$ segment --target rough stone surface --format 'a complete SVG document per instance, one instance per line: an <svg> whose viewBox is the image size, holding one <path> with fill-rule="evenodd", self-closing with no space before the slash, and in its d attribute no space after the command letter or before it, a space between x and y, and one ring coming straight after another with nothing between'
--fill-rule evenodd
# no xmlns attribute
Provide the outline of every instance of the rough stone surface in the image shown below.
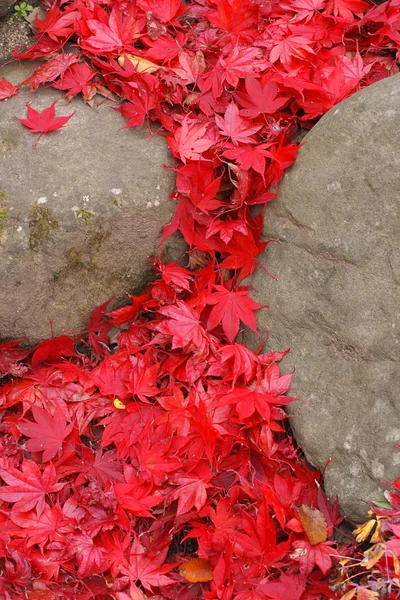
<svg viewBox="0 0 400 600"><path fill-rule="evenodd" d="M59 91L44 88L34 94L24 90L19 95L1 103L0 122L0 339L27 337L33 342L50 335L49 321L52 320L55 334L78 332L83 328L92 309L115 294L140 290L153 275L147 257L157 253L163 225L171 219L175 205L168 200L174 184L174 172L163 169L163 164L173 165L166 144L160 136L151 137L148 130L119 130L126 122L106 101L94 111L78 98L68 105ZM57 99L56 114L63 115L78 111L63 129L42 136L35 151L32 147L37 137L19 123L13 116L25 117L27 100L40 112ZM24 80L28 74L25 66L12 65L2 69L0 73L14 83ZM184 251L183 245L176 239L166 244L165 255L170 259L179 259Z"/></svg>
<svg viewBox="0 0 400 600"><path fill-rule="evenodd" d="M400 476L400 452L392 445L400 442L400 313L400 74L375 84L343 102L323 117L307 136L296 163L284 178L277 198L266 211L264 233L267 239L276 238L264 254L266 268L280 279L276 282L260 269L252 279L255 299L271 308L259 312L259 326L271 334L266 348L281 349L292 348L282 365L288 370L296 368L293 382L294 394L307 402L296 402L290 408L292 426L296 437L310 462L321 469L332 458L326 474L326 489L332 498L338 495L344 515L353 522L363 521L369 507L362 501L382 501L383 481L392 481Z"/></svg>

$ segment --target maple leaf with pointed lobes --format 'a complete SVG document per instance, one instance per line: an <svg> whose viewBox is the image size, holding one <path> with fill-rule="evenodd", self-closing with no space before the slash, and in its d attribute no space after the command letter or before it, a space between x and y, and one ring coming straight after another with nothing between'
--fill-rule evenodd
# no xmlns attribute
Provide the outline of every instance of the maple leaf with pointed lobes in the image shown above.
<svg viewBox="0 0 400 600"><path fill-rule="evenodd" d="M28 369L28 367L18 362L26 358L31 351L15 347L23 340L14 340L16 341L7 342L3 344L0 344L0 378L4 375L10 374L16 377L22 376Z"/></svg>
<svg viewBox="0 0 400 600"><path fill-rule="evenodd" d="M363 0L328 0L324 13L324 14L328 15L332 15L337 18L338 17L343 19L347 22L352 22L354 19L354 14L358 14L360 15L370 8L369 4Z"/></svg>
<svg viewBox="0 0 400 600"><path fill-rule="evenodd" d="M19 92L19 86L15 86L10 82L4 78L3 77L0 81L0 100L4 100L8 98L18 94Z"/></svg>
<svg viewBox="0 0 400 600"><path fill-rule="evenodd" d="M273 114L283 107L287 103L288 99L284 97L277 98L278 90L278 85L273 81L266 82L263 87L257 79L248 76L245 81L245 86L247 94L243 92L237 92L235 98L241 106L240 115L251 118L256 117L261 114Z"/></svg>
<svg viewBox="0 0 400 600"><path fill-rule="evenodd" d="M63 488L66 483L56 483L57 479L57 475L54 465L50 463L42 473L36 463L30 460L24 460L22 464L22 473L19 469L13 468L4 468L0 467L0 477L6 482L7 486L0 487L0 499L10 503L15 503L12 511L19 512L26 512L35 508L38 515L42 514L46 506L45 499L48 494L53 492L57 492Z"/></svg>
<svg viewBox="0 0 400 600"><path fill-rule="evenodd" d="M85 63L77 63L70 66L63 74L60 81L56 81L51 86L60 90L66 91L67 98L70 99L74 96L82 92L85 99L88 97L88 84L95 75L96 73Z"/></svg>
<svg viewBox="0 0 400 600"><path fill-rule="evenodd" d="M34 418L36 422L25 421L17 424L18 429L26 436L30 438L26 444L26 448L32 452L39 452L43 451L43 462L47 462L52 458L57 455L62 448L63 441L69 434L73 428L72 424L67 425L65 416L61 408L57 406L54 416L38 406L33 406L31 410Z"/></svg>
<svg viewBox="0 0 400 600"><path fill-rule="evenodd" d="M310 40L304 36L288 35L288 36L276 44L271 50L269 58L272 63L274 63L280 60L281 64L290 67L292 63L292 59L295 58L305 60L309 54L316 54L310 45Z"/></svg>
<svg viewBox="0 0 400 600"><path fill-rule="evenodd" d="M66 70L79 60L75 54L64 52L56 55L45 63L37 68L30 77L23 81L22 85L26 85L30 84L30 91L34 92L41 84L54 81L59 77L63 75Z"/></svg>
<svg viewBox="0 0 400 600"><path fill-rule="evenodd" d="M15 524L24 529L27 537L27 547L29 548L37 543L43 551L43 546L48 542L53 541L57 534L73 532L73 525L69 524L59 505L51 507L46 505L43 512L39 515L34 511L23 513L13 513L9 516Z"/></svg>
<svg viewBox="0 0 400 600"><path fill-rule="evenodd" d="M262 176L264 182L265 180L266 158L273 158L273 156L268 149L273 144L269 143L262 144L257 144L253 146L249 145L229 148L223 152L223 156L230 159L235 159L240 165L243 170L248 170L251 168Z"/></svg>
<svg viewBox="0 0 400 600"><path fill-rule="evenodd" d="M206 303L214 305L208 318L207 325L211 330L221 324L227 339L231 342L235 339L239 331L240 320L254 331L258 330L254 311L267 307L258 304L248 296L250 288L242 286L232 290L220 285L214 285L214 292L206 299Z"/></svg>
<svg viewBox="0 0 400 600"><path fill-rule="evenodd" d="M167 284L173 286L177 291L181 292L185 290L190 292L190 285L194 278L192 273L188 270L182 267L179 267L179 263L176 262L167 264L163 264L159 258L155 265L155 269L160 272L162 278Z"/></svg>
<svg viewBox="0 0 400 600"><path fill-rule="evenodd" d="M218 115L215 116L215 120L217 125L221 131L221 133L231 139L231 140L235 146L239 143L248 144L252 144L256 142L255 138L250 137L262 128L262 125L255 125L251 126L250 122L240 116L238 107L232 102L228 107L223 118Z"/></svg>
<svg viewBox="0 0 400 600"><path fill-rule="evenodd" d="M214 140L204 137L206 135L207 129L206 125L196 125L192 123L189 127L189 118L187 115L182 122L182 126L176 130L174 137L168 137L168 143L171 150L175 156L179 156L184 163L186 163L186 159L195 160L200 160L202 153L206 151L214 144Z"/></svg>
<svg viewBox="0 0 400 600"><path fill-rule="evenodd" d="M69 548L70 555L75 555L79 566L77 573L80 577L84 577L104 572L108 568L109 564L106 554L106 550L102 547L95 544L92 538L87 533L83 533L80 535L72 535L68 536Z"/></svg>
<svg viewBox="0 0 400 600"><path fill-rule="evenodd" d="M197 349L202 352L206 349L208 342L206 333L200 322L200 315L194 309L187 305L184 301L178 300L175 306L161 308L159 312L169 318L156 325L156 329L162 333L171 335L173 339L172 344L172 348L184 348L192 344Z"/></svg>
<svg viewBox="0 0 400 600"><path fill-rule="evenodd" d="M54 101L52 105L41 112L37 111L30 106L30 103L26 103L27 109L27 119L15 117L18 120L33 133L40 133L38 138L33 146L34 150L36 147L38 142L44 133L47 133L61 128L68 122L70 118L76 114L76 111L66 116L55 116L55 105L57 101Z"/></svg>
<svg viewBox="0 0 400 600"><path fill-rule="evenodd" d="M145 589L151 591L151 587L161 587L172 584L173 580L165 575L174 568L177 564L163 564L167 556L168 550L168 545L163 550L155 552L146 551L140 542L136 533L130 551L130 565L128 569L122 568L122 572L135 581L139 581Z"/></svg>
<svg viewBox="0 0 400 600"><path fill-rule="evenodd" d="M336 543L332 541L326 541L313 545L306 539L293 542L292 547L296 550L289 556L293 560L298 560L300 564L300 572L303 576L307 576L312 572L314 565L318 566L324 575L328 573L332 565L332 559L339 554L332 546Z"/></svg>
<svg viewBox="0 0 400 600"><path fill-rule="evenodd" d="M231 240L233 236L235 231L240 232L247 236L248 232L248 228L247 224L245 220L234 220L228 219L224 221L220 219L212 222L212 224L208 227L206 235L207 239L212 236L218 234L224 243L225 241L226 245Z"/></svg>
<svg viewBox="0 0 400 600"><path fill-rule="evenodd" d="M227 246L229 254L222 262L219 266L222 268L240 270L240 280L244 279L247 275L253 273L258 262L259 262L256 257L266 248L270 241L266 242L255 241L253 235L250 235L250 230L248 235L243 235L239 231Z"/></svg>
<svg viewBox="0 0 400 600"><path fill-rule="evenodd" d="M282 573L278 580L269 582L268 580L261 581L258 588L264 599L264 593L272 600L299 600L305 591L306 583L306 579L303 575L291 573Z"/></svg>
<svg viewBox="0 0 400 600"><path fill-rule="evenodd" d="M38 345L32 357L32 366L35 367L41 363L46 362L50 363L53 362L58 362L64 357L73 357L78 355L74 347L75 342L79 341L79 338L72 338L68 336L61 336L45 340Z"/></svg>
<svg viewBox="0 0 400 600"><path fill-rule="evenodd" d="M40 34L47 34L51 40L59 42L60 38L66 38L71 36L75 29L75 25L80 18L81 20L81 13L78 11L62 12L55 2L48 10L44 19L41 19L37 16L35 20L35 30Z"/></svg>
<svg viewBox="0 0 400 600"><path fill-rule="evenodd" d="M217 10L208 13L207 16L212 25L228 32L234 39L247 40L252 39L257 32L256 25L258 18L258 7L251 4L250 0L219 0L217 4Z"/></svg>
<svg viewBox="0 0 400 600"><path fill-rule="evenodd" d="M313 18L316 13L323 9L326 3L326 0L292 0L288 3L282 3L281 7L292 11L296 11L295 20L296 22L304 19L306 23Z"/></svg>
<svg viewBox="0 0 400 600"><path fill-rule="evenodd" d="M152 11L157 18L163 23L168 23L172 21L186 12L188 8L183 5L182 4L181 0L163 0L163 2L159 2L159 0L139 0L137 5L146 11Z"/></svg>
<svg viewBox="0 0 400 600"><path fill-rule="evenodd" d="M80 42L81 49L88 50L94 54L99 54L121 52L124 50L133 50L132 44L135 38L139 33L140 23L136 18L136 8L135 3L131 3L124 13L114 7L108 17L108 25L95 19L87 19L85 24L88 30L93 34Z"/></svg>

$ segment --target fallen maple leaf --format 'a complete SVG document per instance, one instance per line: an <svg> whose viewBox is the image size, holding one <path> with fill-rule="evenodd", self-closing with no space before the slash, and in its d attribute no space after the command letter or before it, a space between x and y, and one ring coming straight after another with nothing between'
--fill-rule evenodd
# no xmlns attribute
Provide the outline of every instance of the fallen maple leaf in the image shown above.
<svg viewBox="0 0 400 600"><path fill-rule="evenodd" d="M19 86L15 86L4 78L3 77L0 81L0 100L4 100L10 97L18 94L19 90Z"/></svg>
<svg viewBox="0 0 400 600"><path fill-rule="evenodd" d="M43 362L59 362L64 357L72 357L77 355L74 345L80 338L72 338L68 336L60 336L58 337L45 340L39 344L32 357L32 366L34 367Z"/></svg>
<svg viewBox="0 0 400 600"><path fill-rule="evenodd" d="M204 330L200 323L199 314L184 302L177 300L177 306L167 307L160 309L161 314L168 316L169 318L157 325L157 330L163 333L170 334L173 338L172 348L186 348L189 344L193 344L195 348L201 351L205 349L207 338Z"/></svg>
<svg viewBox="0 0 400 600"><path fill-rule="evenodd" d="M0 377L4 375L10 374L17 377L22 376L27 371L28 367L18 362L22 360L32 351L25 349L17 348L18 344L23 340L16 340L9 342L0 345Z"/></svg>
<svg viewBox="0 0 400 600"><path fill-rule="evenodd" d="M242 286L234 290L230 290L223 286L219 285L215 285L213 289L218 290L208 297L205 303L214 305L209 316L207 323L209 328L212 329L221 324L228 340L232 342L238 334L240 320L254 331L257 329L254 311L266 307L257 303L248 296L250 288Z"/></svg>
<svg viewBox="0 0 400 600"><path fill-rule="evenodd" d="M30 103L26 103L27 109L27 119L23 119L18 117L14 117L18 120L33 133L39 133L39 136L33 146L34 150L36 147L38 142L43 134L62 128L69 120L69 119L76 114L76 109L71 115L55 117L55 105L57 101L54 101L51 106L45 109L41 112L37 111L30 106Z"/></svg>
<svg viewBox="0 0 400 600"><path fill-rule="evenodd" d="M278 90L278 84L272 81L266 82L263 88L259 81L251 77L247 77L245 83L247 94L240 92L236 93L236 98L242 108L240 114L250 118L256 117L260 114L273 114L281 108L287 103L287 98L283 97L277 98Z"/></svg>
<svg viewBox="0 0 400 600"><path fill-rule="evenodd" d="M19 469L13 468L0 468L0 477L6 482L7 486L0 487L0 499L14 504L14 511L25 512L35 508L38 515L42 514L45 508L45 499L47 494L58 491L64 487L65 483L56 483L57 479L56 471L53 464L49 464L42 473L36 463L30 460L25 460L22 464L22 473Z"/></svg>
<svg viewBox="0 0 400 600"><path fill-rule="evenodd" d="M262 128L262 125L250 125L250 122L240 116L238 107L232 102L228 107L223 118L218 115L215 116L215 120L223 135L227 136L236 146L238 143L249 144L253 144L256 140L250 137Z"/></svg>
<svg viewBox="0 0 400 600"><path fill-rule="evenodd" d="M72 430L73 426L72 424L67 425L65 416L61 408L57 407L53 416L43 409L37 406L32 406L32 412L35 422L27 421L18 423L18 429L26 436L30 438L25 445L29 451L36 452L43 451L43 463L51 460L62 448L62 443Z"/></svg>
<svg viewBox="0 0 400 600"><path fill-rule="evenodd" d="M176 130L174 138L168 138L168 142L172 152L180 157L183 162L186 163L186 159L195 160L200 160L202 153L209 149L214 143L212 139L204 137L206 134L208 128L204 125L196 125L192 124L190 128L187 115L182 122L182 126Z"/></svg>

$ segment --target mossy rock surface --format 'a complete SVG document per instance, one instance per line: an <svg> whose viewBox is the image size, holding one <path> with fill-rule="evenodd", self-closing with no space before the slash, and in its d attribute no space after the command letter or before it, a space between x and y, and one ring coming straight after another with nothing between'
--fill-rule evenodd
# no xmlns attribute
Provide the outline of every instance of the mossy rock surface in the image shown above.
<svg viewBox="0 0 400 600"><path fill-rule="evenodd" d="M112 296L141 289L153 276L148 257L158 254L162 228L173 217L174 205L169 198L174 186L174 171L164 169L163 165L174 166L165 141L161 136L151 136L148 130L129 129L120 131L126 122L106 101L94 110L77 98L68 105L59 91L41 88L33 95L25 86L18 95L2 103L0 115L0 302L0 339L28 337L32 343L49 336L51 320L56 335L67 332L72 334L84 329L91 310ZM42 136L36 148L32 148L37 136L32 134L13 117L26 117L26 101L40 112L55 100L57 115L67 115L77 111L64 128ZM33 69L33 65L14 65L2 68L0 75L15 83L23 81ZM179 260L184 252L184 245L176 239L167 244L170 259Z"/></svg>

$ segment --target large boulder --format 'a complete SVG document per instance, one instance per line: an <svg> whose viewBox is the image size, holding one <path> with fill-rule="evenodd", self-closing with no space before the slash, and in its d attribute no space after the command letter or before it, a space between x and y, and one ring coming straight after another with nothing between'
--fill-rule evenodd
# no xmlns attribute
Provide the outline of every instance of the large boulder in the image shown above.
<svg viewBox="0 0 400 600"><path fill-rule="evenodd" d="M25 86L19 94L0 104L0 339L28 337L32 343L49 336L51 320L55 334L76 332L84 328L91 310L115 294L140 290L153 275L148 256L157 254L163 225L169 222L175 206L169 199L174 183L173 171L163 169L163 165L173 165L165 140L159 135L152 136L148 128L119 130L126 122L106 101L94 110L77 98L68 105L61 92L53 89L40 89L33 95ZM39 111L51 105L57 99L56 115L76 113L64 128L44 135L39 141L36 149L31 148L37 138L14 117L26 117L26 101ZM15 83L25 80L33 66L11 65L1 70L0 75ZM178 240L166 244L163 257L179 260L184 251Z"/></svg>
<svg viewBox="0 0 400 600"><path fill-rule="evenodd" d="M284 361L285 370L295 369L293 384L295 395L306 400L290 405L291 423L296 437L310 463L322 469L330 457L326 473L326 489L332 498L338 495L343 512L351 522L362 521L366 516L369 502L383 500L384 481L392 481L400 475L400 451L393 446L400 441L400 131L400 75L379 82L344 101L326 114L305 138L296 163L283 179L277 199L266 210L264 232L266 238L277 240L269 245L264 257L266 268L279 278L277 282L260 269L252 279L256 300L269 306L269 310L259 311L259 326L269 332L268 348L279 349L292 348Z"/></svg>

